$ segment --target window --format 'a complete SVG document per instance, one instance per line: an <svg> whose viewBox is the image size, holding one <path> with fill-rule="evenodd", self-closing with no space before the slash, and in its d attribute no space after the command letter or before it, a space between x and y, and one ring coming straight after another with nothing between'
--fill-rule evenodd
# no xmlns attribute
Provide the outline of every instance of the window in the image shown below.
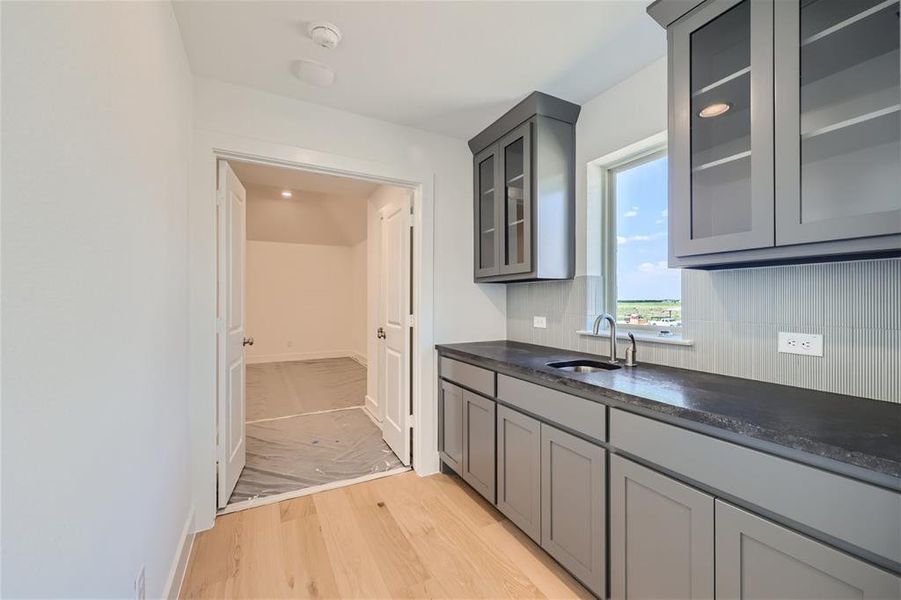
<svg viewBox="0 0 901 600"><path fill-rule="evenodd" d="M605 268L607 277L606 306L615 308L617 322L634 328L670 332L681 328L681 270L667 268L668 248L667 229L667 157L663 149L627 161L607 170L607 258Z"/></svg>

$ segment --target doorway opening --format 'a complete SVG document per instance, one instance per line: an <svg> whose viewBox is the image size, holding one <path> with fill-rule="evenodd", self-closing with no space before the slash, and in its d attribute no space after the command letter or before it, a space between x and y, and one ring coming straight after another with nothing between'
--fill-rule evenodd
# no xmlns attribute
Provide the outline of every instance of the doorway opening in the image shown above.
<svg viewBox="0 0 901 600"><path fill-rule="evenodd" d="M258 162L219 160L217 207L219 298L218 506L221 514L408 470L411 463L412 288L412 188Z"/></svg>

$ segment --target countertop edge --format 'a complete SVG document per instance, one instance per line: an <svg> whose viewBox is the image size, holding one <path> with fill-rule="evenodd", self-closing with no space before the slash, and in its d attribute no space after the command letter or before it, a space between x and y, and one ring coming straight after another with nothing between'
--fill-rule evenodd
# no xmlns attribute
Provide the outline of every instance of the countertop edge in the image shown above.
<svg viewBox="0 0 901 600"><path fill-rule="evenodd" d="M611 390L595 385L569 380L575 385L568 385L547 381L531 368L489 358L445 345L439 344L434 347L440 356L456 359L506 375L518 378L540 386L570 394L682 428L745 447L897 492L901 492L901 478L802 449L784 445L726 429L721 426L703 422L703 418L734 419L697 410L682 408L650 399ZM851 451L800 437L805 445L830 448L845 454L854 455ZM877 461L896 471L898 466L880 457L862 455L870 462ZM747 429L765 430L751 423L736 421L737 426Z"/></svg>

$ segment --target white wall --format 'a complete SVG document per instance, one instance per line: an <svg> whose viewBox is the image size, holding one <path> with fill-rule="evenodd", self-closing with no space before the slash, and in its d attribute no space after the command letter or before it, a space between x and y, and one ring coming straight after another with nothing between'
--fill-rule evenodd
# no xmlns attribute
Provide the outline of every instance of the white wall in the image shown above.
<svg viewBox="0 0 901 600"><path fill-rule="evenodd" d="M3 3L2 170L2 363L3 367L2 480L2 595L6 597L134 597L133 583L141 565L146 565L146 597L162 596L191 509L187 381L187 171L192 135L191 77L170 3Z"/></svg>
<svg viewBox="0 0 901 600"><path fill-rule="evenodd" d="M246 333L254 338L254 345L245 347L247 363L305 360L352 355L354 343L354 330L362 327L362 321L354 310L356 297L365 296L365 287L354 287L361 282L353 280L353 247L338 245L286 243L248 240L246 256Z"/></svg>
<svg viewBox="0 0 901 600"><path fill-rule="evenodd" d="M414 440L417 473L437 471L435 399L436 390L434 341L443 342L505 338L506 287L499 285L475 285L472 281L472 155L463 141L221 82L195 79L195 111L197 122L191 181L190 226L190 318L193 472L198 528L211 527L213 519L215 412L215 354L208 350L215 335L215 250L213 221L216 152L268 157L303 166L317 165L334 173L365 173L389 182L420 183L415 221L423 220L414 233L416 248L422 248L431 264L422 264L423 274L417 290L423 300L416 335L421 346L414 356L414 386L424 402L413 418L419 435Z"/></svg>
<svg viewBox="0 0 901 600"><path fill-rule="evenodd" d="M588 163L667 129L667 63L664 57L637 72L622 82L600 94L583 105L576 130L576 252L577 262L576 275L600 275L600 246L593 246L589 253L587 232L601 230L599 193L592 191L593 202L588 200ZM599 244L600 236L592 236L592 241ZM661 36L666 35L661 28Z"/></svg>
<svg viewBox="0 0 901 600"><path fill-rule="evenodd" d="M368 288L368 240L365 240L351 247L351 265L350 269L352 290L351 303L349 317L351 325L350 348L358 360L368 362L367 332L370 331L368 321L368 310L369 298L373 295Z"/></svg>
<svg viewBox="0 0 901 600"><path fill-rule="evenodd" d="M365 351L358 352L365 323L365 312L366 284L364 277L366 237L367 199L299 191L289 200L281 197L279 188L249 185L247 190L246 331L256 342L244 349L248 363L305 360L356 355L365 359Z"/></svg>
<svg viewBox="0 0 901 600"><path fill-rule="evenodd" d="M402 165L434 174L435 200L435 243L435 329L437 342L446 342L503 338L505 334L505 285L475 285L472 280L472 155L464 141L226 83L195 78L195 112L198 128L385 164Z"/></svg>

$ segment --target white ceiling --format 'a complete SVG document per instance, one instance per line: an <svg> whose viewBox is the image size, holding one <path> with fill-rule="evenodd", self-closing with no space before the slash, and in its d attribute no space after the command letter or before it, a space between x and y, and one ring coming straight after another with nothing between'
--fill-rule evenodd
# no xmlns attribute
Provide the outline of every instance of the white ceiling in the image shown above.
<svg viewBox="0 0 901 600"><path fill-rule="evenodd" d="M195 74L461 138L468 139L534 89L581 104L665 54L665 33L645 12L647 0L599 0L592 2L344 2L177 0L174 5L191 65ZM319 89L293 77L292 63L300 58L325 62L337 72L334 86ZM339 25L345 39L332 51L318 47L306 36L306 22L323 19Z"/></svg>
<svg viewBox="0 0 901 600"><path fill-rule="evenodd" d="M228 162L240 181L247 187L252 186L263 186L290 190L297 192L308 192L366 199L378 188L379 184L363 180L315 173L301 170L262 164L233 161Z"/></svg>
<svg viewBox="0 0 901 600"><path fill-rule="evenodd" d="M229 164L247 191L247 240L325 245L354 245L366 239L367 200L380 184L363 180L322 174L284 167L230 160ZM294 196L287 199L281 196L282 190L291 190Z"/></svg>
<svg viewBox="0 0 901 600"><path fill-rule="evenodd" d="M367 203L365 197L326 194L306 191L295 191L294 197L286 200L279 195L282 188L254 184L250 184L245 186L247 191L247 211L246 234L248 240L304 244L352 246L366 240L367 218Z"/></svg>

